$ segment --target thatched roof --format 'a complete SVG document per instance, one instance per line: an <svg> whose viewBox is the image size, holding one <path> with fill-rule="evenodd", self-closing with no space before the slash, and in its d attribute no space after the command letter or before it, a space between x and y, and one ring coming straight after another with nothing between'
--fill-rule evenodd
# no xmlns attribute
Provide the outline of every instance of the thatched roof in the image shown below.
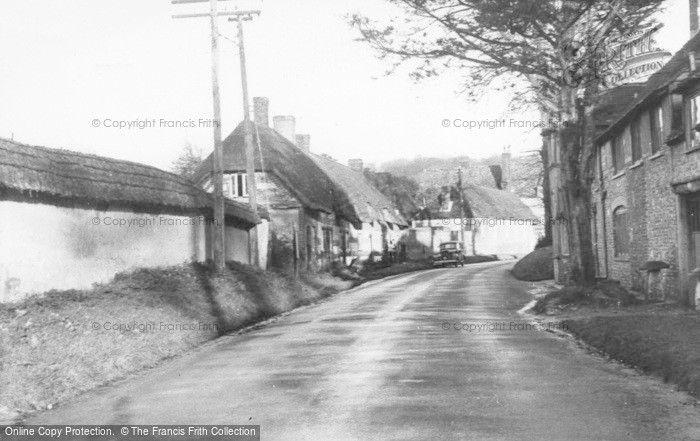
<svg viewBox="0 0 700 441"><path fill-rule="evenodd" d="M312 209L329 213L333 212L335 206L332 193L334 185L321 169L304 153L280 134L268 127L260 127L256 129L252 122L256 152L254 160L255 170L259 172L264 171L273 175L305 206ZM224 172L245 172L245 152L243 122L223 141L224 167ZM213 156L209 155L202 163L195 173L193 181L201 183L211 175L213 168ZM260 150L263 155L261 163ZM258 134L260 140L258 145Z"/></svg>
<svg viewBox="0 0 700 441"><path fill-rule="evenodd" d="M342 191L349 197L354 215L363 222L371 223L377 221L388 222L403 227L409 226L407 222L400 214L396 213L396 209L386 197L366 179L362 172L354 170L330 158L310 153L306 154L321 168Z"/></svg>
<svg viewBox="0 0 700 441"><path fill-rule="evenodd" d="M0 138L0 199L30 200L64 206L77 206L104 209L112 207L127 208L142 212L176 214L209 214L212 205L211 196L185 178L153 167L137 163L59 149L25 145L14 141ZM226 213L250 224L260 223L259 219L248 206L232 201L226 201Z"/></svg>
<svg viewBox="0 0 700 441"><path fill-rule="evenodd" d="M487 165L475 163L470 164L458 167L457 166L446 168L427 168L414 177L422 188L439 188L447 183L452 184L457 183L459 179L459 168L462 168L462 182L492 188L500 188L502 183L502 171L500 165Z"/></svg>
<svg viewBox="0 0 700 441"><path fill-rule="evenodd" d="M465 218L516 219L532 219L536 217L527 205L522 202L518 195L513 192L475 185L463 185L462 199L464 203L464 209L460 206L459 190L454 186L449 187L433 200L429 204L420 214L418 218L423 220L430 219L455 219L464 216ZM441 206L445 200L452 200L450 211L440 211Z"/></svg>
<svg viewBox="0 0 700 441"><path fill-rule="evenodd" d="M700 33L696 33L679 51L675 53L669 61L659 70L650 76L643 86L637 93L635 98L627 100L623 109L612 122L610 127L595 140L600 143L604 142L616 133L640 112L646 110L646 105L651 104L662 96L668 87L678 80L680 76L689 70L689 62L688 57L690 53L698 54L700 51Z"/></svg>
<svg viewBox="0 0 700 441"><path fill-rule="evenodd" d="M510 219L511 217L519 219L532 219L535 217L531 210L520 199L517 194L507 191L472 185L468 185L463 188L463 198L465 202L465 212L468 218Z"/></svg>
<svg viewBox="0 0 700 441"><path fill-rule="evenodd" d="M400 215L396 215L391 204L383 195L364 179L361 173L354 174L352 170L334 161L305 152L271 128L251 124L256 150L254 162L256 172L264 171L272 175L304 206L311 209L328 213L335 213L357 226L362 222L383 221L395 223L402 226L407 224ZM245 172L244 126L242 122L223 142L224 164L224 172ZM195 175L194 181L202 183L212 174L212 154L202 162ZM384 207L389 211L388 215L383 211ZM260 157L262 151L262 162Z"/></svg>

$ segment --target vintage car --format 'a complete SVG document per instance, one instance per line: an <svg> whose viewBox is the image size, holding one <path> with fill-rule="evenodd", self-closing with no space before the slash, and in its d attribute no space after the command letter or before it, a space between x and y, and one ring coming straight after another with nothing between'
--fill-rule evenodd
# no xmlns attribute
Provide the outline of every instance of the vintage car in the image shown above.
<svg viewBox="0 0 700 441"><path fill-rule="evenodd" d="M459 265L464 266L465 258L463 244L460 242L453 241L449 242L444 242L439 245L439 252L433 256L432 262L434 267L452 265L457 266Z"/></svg>

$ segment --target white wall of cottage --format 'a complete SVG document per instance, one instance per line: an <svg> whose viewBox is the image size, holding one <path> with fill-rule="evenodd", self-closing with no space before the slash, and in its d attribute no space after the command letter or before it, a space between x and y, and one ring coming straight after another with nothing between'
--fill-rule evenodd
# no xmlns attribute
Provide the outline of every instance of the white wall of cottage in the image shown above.
<svg viewBox="0 0 700 441"><path fill-rule="evenodd" d="M203 218L166 215L156 215L123 211L101 211L59 207L51 205L8 201L0 201L0 303L19 300L29 294L39 293L54 289L85 289L96 283L109 281L116 273L142 267L170 266L192 261L205 261L208 252L207 235L211 229ZM227 233L237 245L230 258L247 262L247 248L238 250L240 244L247 243L247 232L227 226Z"/></svg>

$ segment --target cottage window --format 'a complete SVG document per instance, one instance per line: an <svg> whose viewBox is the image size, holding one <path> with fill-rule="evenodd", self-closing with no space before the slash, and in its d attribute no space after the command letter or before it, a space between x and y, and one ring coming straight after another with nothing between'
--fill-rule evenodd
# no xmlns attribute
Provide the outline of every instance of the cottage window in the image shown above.
<svg viewBox="0 0 700 441"><path fill-rule="evenodd" d="M682 138L683 132L683 96L679 94L670 94L671 108L671 119L670 132L668 135L667 144L674 144L678 142L680 135Z"/></svg>
<svg viewBox="0 0 700 441"><path fill-rule="evenodd" d="M653 154L661 150L664 143L663 107L660 105L650 111L650 116L651 138L651 150Z"/></svg>
<svg viewBox="0 0 700 441"><path fill-rule="evenodd" d="M311 226L307 225L306 228L306 252L307 262L310 262L312 257L313 252L314 238Z"/></svg>
<svg viewBox="0 0 700 441"><path fill-rule="evenodd" d="M671 130L681 129L683 125L683 102L682 95L678 94L672 94L671 97L672 119L671 126Z"/></svg>
<svg viewBox="0 0 700 441"><path fill-rule="evenodd" d="M615 173L621 171L624 167L625 162L624 145L622 142L622 136L617 136L612 139L611 143L613 168Z"/></svg>
<svg viewBox="0 0 700 441"><path fill-rule="evenodd" d="M631 137L632 157L632 161L635 162L641 159L642 155L641 138L641 128L640 119L638 118L633 121L631 128Z"/></svg>
<svg viewBox="0 0 700 441"><path fill-rule="evenodd" d="M329 257L331 256L332 248L332 230L333 229L325 227L327 228L323 228L323 249L324 251L327 255Z"/></svg>
<svg viewBox="0 0 700 441"><path fill-rule="evenodd" d="M233 197L248 197L247 181L245 173L235 173L231 175L232 181Z"/></svg>
<svg viewBox="0 0 700 441"><path fill-rule="evenodd" d="M628 213L626 207L620 206L613 211L613 218L614 252L615 257L628 257L629 253L630 239L628 223Z"/></svg>
<svg viewBox="0 0 700 441"><path fill-rule="evenodd" d="M691 147L696 147L700 146L700 94L693 96L690 102L690 117Z"/></svg>

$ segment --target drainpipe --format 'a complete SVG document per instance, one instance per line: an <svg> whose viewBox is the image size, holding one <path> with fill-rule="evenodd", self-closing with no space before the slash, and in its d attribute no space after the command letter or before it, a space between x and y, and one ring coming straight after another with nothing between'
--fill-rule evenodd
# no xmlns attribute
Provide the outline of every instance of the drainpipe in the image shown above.
<svg viewBox="0 0 700 441"><path fill-rule="evenodd" d="M606 207L607 193L603 177L602 146L599 146L597 150L598 155L598 166L601 197L602 225L603 245L603 252L605 272L605 279L609 278L608 246L607 226Z"/></svg>
<svg viewBox="0 0 700 441"><path fill-rule="evenodd" d="M607 228L606 205L607 194L606 191L602 190L601 199L602 221L603 249L603 253L605 273L605 279L609 279L608 247Z"/></svg>

